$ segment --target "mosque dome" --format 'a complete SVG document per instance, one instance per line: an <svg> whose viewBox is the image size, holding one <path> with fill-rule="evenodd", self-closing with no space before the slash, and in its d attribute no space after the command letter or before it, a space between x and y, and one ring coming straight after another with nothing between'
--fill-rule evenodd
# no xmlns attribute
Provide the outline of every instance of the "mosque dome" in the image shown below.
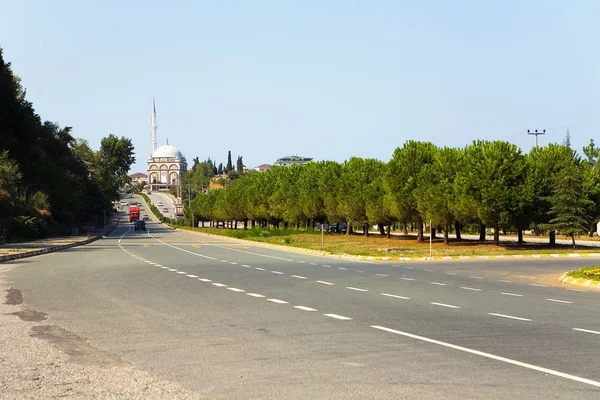
<svg viewBox="0 0 600 400"><path fill-rule="evenodd" d="M154 153L152 157L155 158L161 158L165 157L172 158L178 158L183 159L184 157L182 153L174 146L169 145L167 141L167 144L164 145L158 148Z"/></svg>

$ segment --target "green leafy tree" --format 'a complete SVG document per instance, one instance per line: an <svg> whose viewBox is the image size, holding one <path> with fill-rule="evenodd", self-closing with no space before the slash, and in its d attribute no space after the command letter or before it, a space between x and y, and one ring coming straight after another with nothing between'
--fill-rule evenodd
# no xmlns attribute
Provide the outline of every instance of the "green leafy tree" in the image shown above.
<svg viewBox="0 0 600 400"><path fill-rule="evenodd" d="M129 182L128 172L131 166L135 162L134 151L134 147L130 139L123 137L119 138L111 133L109 136L102 139L99 155L99 162L97 167L100 184L108 195L110 200L117 200L119 197L118 190Z"/></svg>
<svg viewBox="0 0 600 400"><path fill-rule="evenodd" d="M244 173L244 169L245 165L244 165L242 156L238 156L237 159L236 164L236 168L239 175L240 173L240 175Z"/></svg>

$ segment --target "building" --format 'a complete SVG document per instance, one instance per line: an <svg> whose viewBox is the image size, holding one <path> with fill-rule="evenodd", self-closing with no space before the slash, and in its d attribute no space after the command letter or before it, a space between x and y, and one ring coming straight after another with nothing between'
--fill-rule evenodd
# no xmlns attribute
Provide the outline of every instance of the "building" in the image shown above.
<svg viewBox="0 0 600 400"><path fill-rule="evenodd" d="M264 172L268 171L271 167L271 165L267 164L262 164L254 168L254 170L260 172Z"/></svg>
<svg viewBox="0 0 600 400"><path fill-rule="evenodd" d="M132 184L137 184L143 182L143 183L147 183L148 182L148 178L146 174L142 173L135 173L131 175L129 175Z"/></svg>
<svg viewBox="0 0 600 400"><path fill-rule="evenodd" d="M167 190L173 186L178 186L184 173L187 171L187 163L185 158L181 152L174 146L170 146L167 138L166 144L157 148L157 138L156 109L153 100L153 110L151 124L152 135L151 140L152 152L147 161L147 180L151 190Z"/></svg>
<svg viewBox="0 0 600 400"><path fill-rule="evenodd" d="M292 155L292 156L283 157L277 160L274 164L276 166L287 166L299 164L304 164L309 162L313 160L313 158L301 157L296 155Z"/></svg>

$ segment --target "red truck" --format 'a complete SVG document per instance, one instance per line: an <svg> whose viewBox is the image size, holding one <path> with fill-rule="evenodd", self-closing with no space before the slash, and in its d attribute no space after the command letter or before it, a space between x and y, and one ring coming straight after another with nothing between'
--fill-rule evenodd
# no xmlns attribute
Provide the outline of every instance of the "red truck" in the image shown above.
<svg viewBox="0 0 600 400"><path fill-rule="evenodd" d="M135 206L131 205L129 208L129 219L131 223L140 219L140 210L139 206Z"/></svg>

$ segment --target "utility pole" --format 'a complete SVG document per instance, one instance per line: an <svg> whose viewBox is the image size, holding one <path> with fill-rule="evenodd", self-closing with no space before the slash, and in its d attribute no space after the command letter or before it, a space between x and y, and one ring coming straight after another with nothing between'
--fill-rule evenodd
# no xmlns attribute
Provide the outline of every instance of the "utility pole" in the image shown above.
<svg viewBox="0 0 600 400"><path fill-rule="evenodd" d="M539 132L538 131L537 129L532 132L529 130L527 130L528 135L535 135L535 146L538 147L538 135L543 135L546 133L545 130L545 129Z"/></svg>

